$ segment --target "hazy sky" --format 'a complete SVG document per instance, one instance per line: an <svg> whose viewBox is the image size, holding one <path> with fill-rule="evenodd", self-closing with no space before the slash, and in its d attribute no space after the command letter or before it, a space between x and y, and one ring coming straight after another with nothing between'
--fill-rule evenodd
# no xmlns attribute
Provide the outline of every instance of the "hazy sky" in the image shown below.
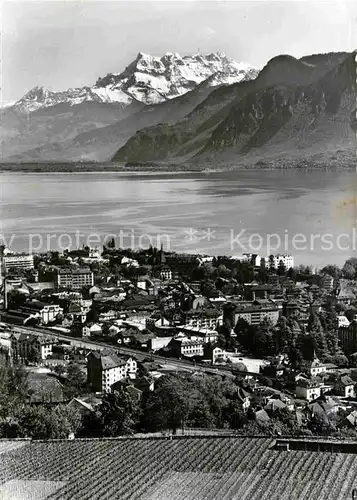
<svg viewBox="0 0 357 500"><path fill-rule="evenodd" d="M1 13L2 53L1 63L2 89L2 102L17 100L27 91L39 84L58 90L62 90L72 87L94 84L97 78L111 72L120 72L141 51L160 56L167 52L178 52L182 55L197 52L206 53L219 50L238 61L244 61L259 67L276 55L283 53L298 56L313 53L343 50L352 50L356 49L357 1L341 0L317 1L306 0L296 1L292 0L196 1L84 1L25 1L2 1Z"/></svg>

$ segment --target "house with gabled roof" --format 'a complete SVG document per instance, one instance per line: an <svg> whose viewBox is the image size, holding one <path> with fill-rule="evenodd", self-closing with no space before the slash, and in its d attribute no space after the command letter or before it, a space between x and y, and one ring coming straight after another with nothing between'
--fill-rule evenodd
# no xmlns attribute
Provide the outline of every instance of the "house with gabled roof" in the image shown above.
<svg viewBox="0 0 357 500"><path fill-rule="evenodd" d="M116 352L105 349L101 351L92 351L87 357L87 378L88 382L96 392L111 392L111 388L113 384L127 377L132 378L136 378L137 368L137 362L131 357L119 356Z"/></svg>
<svg viewBox="0 0 357 500"><path fill-rule="evenodd" d="M315 356L313 360L310 365L309 370L309 374L313 377L326 373L327 369L326 365L323 363Z"/></svg>
<svg viewBox="0 0 357 500"><path fill-rule="evenodd" d="M311 401L315 399L321 395L321 391L324 385L323 383L316 379L301 378L297 381L296 386L296 397L299 398L306 399L307 401Z"/></svg>
<svg viewBox="0 0 357 500"><path fill-rule="evenodd" d="M259 423L267 423L271 420L268 414L265 410L266 409L262 409L255 412L255 420Z"/></svg>
<svg viewBox="0 0 357 500"><path fill-rule="evenodd" d="M94 412L94 410L93 406L89 403L79 398L73 398L67 405L67 407L76 409L82 416L86 416Z"/></svg>
<svg viewBox="0 0 357 500"><path fill-rule="evenodd" d="M357 428L357 410L354 410L347 416L345 420L347 424L354 428Z"/></svg>
<svg viewBox="0 0 357 500"><path fill-rule="evenodd" d="M336 382L334 388L334 392L338 395L347 398L354 398L356 395L355 387L355 383L350 376L346 375L342 375Z"/></svg>
<svg viewBox="0 0 357 500"><path fill-rule="evenodd" d="M57 378L50 374L44 373L30 373L27 378L29 394L29 404L42 404L44 403L52 405L63 403L65 399L63 387Z"/></svg>
<svg viewBox="0 0 357 500"><path fill-rule="evenodd" d="M117 393L121 392L119 391L124 391L131 395L131 396L139 402L141 398L143 393L143 391L135 385L134 384L132 380L126 378L116 382L112 385L112 392Z"/></svg>
<svg viewBox="0 0 357 500"><path fill-rule="evenodd" d="M279 410L286 409L287 409L287 405L282 401L279 399L271 398L265 406L264 408L268 413L273 413Z"/></svg>
<svg viewBox="0 0 357 500"><path fill-rule="evenodd" d="M28 333L12 333L10 340L14 359L20 359L23 361L32 361L36 359L39 362L52 355L52 346L57 343L57 340L52 337L45 335L39 335Z"/></svg>

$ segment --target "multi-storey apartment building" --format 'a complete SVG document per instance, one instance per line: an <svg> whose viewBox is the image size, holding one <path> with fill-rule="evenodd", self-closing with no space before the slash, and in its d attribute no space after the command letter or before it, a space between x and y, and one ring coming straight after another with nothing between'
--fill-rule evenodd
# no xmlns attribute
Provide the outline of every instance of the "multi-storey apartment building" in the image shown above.
<svg viewBox="0 0 357 500"><path fill-rule="evenodd" d="M334 278L331 276L327 274L326 274L322 277L321 281L321 285L324 290L328 291L332 291L334 286Z"/></svg>
<svg viewBox="0 0 357 500"><path fill-rule="evenodd" d="M269 256L265 258L265 263L267 267L271 267L278 268L281 263L286 267L284 268L289 269L294 267L294 257L288 254L278 254L273 256Z"/></svg>
<svg viewBox="0 0 357 500"><path fill-rule="evenodd" d="M32 254L22 253L8 253L4 255L3 260L6 269L12 268L29 269L34 269L34 258Z"/></svg>
<svg viewBox="0 0 357 500"><path fill-rule="evenodd" d="M279 305L269 300L256 300L249 303L243 302L234 304L230 303L224 310L224 320L228 320L234 327L240 319L244 319L248 323L252 325L258 325L266 319L270 320L273 324L277 323L280 313L280 309Z"/></svg>
<svg viewBox="0 0 357 500"><path fill-rule="evenodd" d="M92 387L94 391L106 393L111 392L111 388L113 384L127 377L132 378L136 378L137 368L137 362L132 358L119 356L114 352L108 350L104 350L100 352L94 351L89 354L87 358L87 376L88 382Z"/></svg>
<svg viewBox="0 0 357 500"><path fill-rule="evenodd" d="M191 325L184 325L179 327L180 331L186 335L190 335L191 336L193 335L203 339L205 343L214 343L217 341L218 337L218 333L216 330L207 328L198 328Z"/></svg>
<svg viewBox="0 0 357 500"><path fill-rule="evenodd" d="M223 318L222 313L218 310L214 308L198 308L196 309L192 309L183 313L183 323L197 328L206 328L215 330L218 326L222 324Z"/></svg>
<svg viewBox="0 0 357 500"><path fill-rule="evenodd" d="M172 278L172 272L170 268L166 266L160 270L160 278L164 280L171 280Z"/></svg>
<svg viewBox="0 0 357 500"><path fill-rule="evenodd" d="M195 336L187 337L183 334L179 334L174 338L172 339L168 346L174 356L178 357L185 356L189 357L198 356L204 356L204 349L205 341L203 338Z"/></svg>
<svg viewBox="0 0 357 500"><path fill-rule="evenodd" d="M85 286L93 286L94 280L93 272L88 268L71 269L65 268L67 269L59 269L57 273L57 287L62 288L79 289Z"/></svg>

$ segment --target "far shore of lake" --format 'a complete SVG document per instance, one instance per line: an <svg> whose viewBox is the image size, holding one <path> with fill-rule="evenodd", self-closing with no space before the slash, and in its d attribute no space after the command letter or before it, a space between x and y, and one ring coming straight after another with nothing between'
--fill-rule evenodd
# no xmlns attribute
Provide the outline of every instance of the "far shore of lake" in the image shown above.
<svg viewBox="0 0 357 500"><path fill-rule="evenodd" d="M0 172L44 173L71 173L86 172L90 173L109 172L138 173L164 173L168 174L189 173L202 173L247 170L309 170L334 171L339 170L344 171L355 170L357 166L356 162L341 163L333 162L322 163L313 161L280 160L276 162L268 161L260 161L253 163L231 164L221 164L217 165L209 164L172 164L138 163L117 164L112 162L76 162L66 163L62 162L16 163L0 163Z"/></svg>

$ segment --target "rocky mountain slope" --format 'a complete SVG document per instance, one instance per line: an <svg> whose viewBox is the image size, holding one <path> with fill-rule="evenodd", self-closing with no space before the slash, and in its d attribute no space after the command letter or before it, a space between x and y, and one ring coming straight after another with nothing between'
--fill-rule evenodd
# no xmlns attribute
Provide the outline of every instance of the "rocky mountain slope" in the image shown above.
<svg viewBox="0 0 357 500"><path fill-rule="evenodd" d="M19 161L63 161L67 159L82 161L106 161L112 158L118 148L125 144L128 139L139 129L160 123L173 124L182 119L189 113L212 92L211 80L215 78L214 74L192 90L180 96L155 105L141 105L137 111L129 113L120 120L116 120L95 128L89 128L80 133L56 141L53 134L51 142L50 137L47 143L13 156L12 160ZM127 107L121 111L122 116L131 107ZM38 126L33 129L39 131Z"/></svg>
<svg viewBox="0 0 357 500"><path fill-rule="evenodd" d="M354 54L338 53L309 56L298 60L290 56L278 56L270 61L255 80L215 90L194 110L182 120L170 126L162 124L138 131L114 156L114 162L145 162L149 161L177 163L194 162L212 165L223 163L265 162L270 159L279 162L295 158L297 162L307 158L322 155L325 162L328 151L338 159L342 156L349 162L355 153L356 144L354 111L356 104L356 90Z"/></svg>
<svg viewBox="0 0 357 500"><path fill-rule="evenodd" d="M229 84L257 76L257 71L245 63L237 63L222 53L218 52L206 55L197 54L192 56L181 57L178 53L167 53L160 58L143 53L139 53L136 59L120 74L109 74L105 77L98 80L92 91L98 94L104 90L107 92L115 92L119 91L145 104L156 104L181 95L193 89L213 74L217 77L211 81L212 86L224 84Z"/></svg>
<svg viewBox="0 0 357 500"><path fill-rule="evenodd" d="M58 93L42 87L36 87L31 90L12 106L0 110L1 151L3 161L8 158L20 160L72 160L83 159L106 160L139 128L154 124L169 115L160 105L171 102L200 87L200 92L193 98L193 108L198 102L197 95L207 96L210 88L255 78L259 72L245 63L237 63L220 53L182 57L178 54L167 53L161 58L139 53L135 60L121 73L111 73L100 79L91 87L75 88ZM135 115L129 127L127 121L122 127L118 123L132 115ZM192 106L183 105L182 110L191 112ZM99 129L112 125L113 129L103 132ZM184 115L179 113L173 116L177 120ZM93 135L81 137L89 132ZM144 110L142 114L137 115L140 110ZM202 95L203 87L206 95ZM157 112L155 106L159 106Z"/></svg>

